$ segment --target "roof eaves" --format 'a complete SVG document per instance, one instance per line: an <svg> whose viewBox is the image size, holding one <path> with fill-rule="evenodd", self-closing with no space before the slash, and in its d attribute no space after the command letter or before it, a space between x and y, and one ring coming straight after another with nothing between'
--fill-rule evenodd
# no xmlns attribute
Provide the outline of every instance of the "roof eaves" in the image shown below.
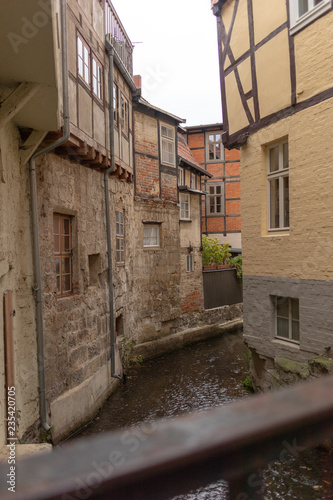
<svg viewBox="0 0 333 500"><path fill-rule="evenodd" d="M212 178L213 176L212 174L201 167L191 162L180 155L178 155L182 162L186 163L187 165L196 170L202 174Z"/></svg>
<svg viewBox="0 0 333 500"><path fill-rule="evenodd" d="M171 118L177 122L180 123L186 123L186 119L183 119L177 116L163 110L149 103L148 101L141 97L140 97L135 101L139 104L147 108L160 113Z"/></svg>

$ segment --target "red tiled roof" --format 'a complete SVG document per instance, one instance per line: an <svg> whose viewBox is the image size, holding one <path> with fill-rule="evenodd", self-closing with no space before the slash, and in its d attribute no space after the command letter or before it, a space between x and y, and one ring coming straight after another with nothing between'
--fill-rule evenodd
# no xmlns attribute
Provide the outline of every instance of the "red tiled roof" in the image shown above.
<svg viewBox="0 0 333 500"><path fill-rule="evenodd" d="M184 137L183 134L182 134L178 132L178 155L184 160L189 162L195 166L202 168L198 162L197 162Z"/></svg>

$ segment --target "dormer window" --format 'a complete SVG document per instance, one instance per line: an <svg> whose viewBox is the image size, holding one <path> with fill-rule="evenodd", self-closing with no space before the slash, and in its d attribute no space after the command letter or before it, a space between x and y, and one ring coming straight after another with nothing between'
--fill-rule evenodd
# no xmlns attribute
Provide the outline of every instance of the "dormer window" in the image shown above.
<svg viewBox="0 0 333 500"><path fill-rule="evenodd" d="M165 164L175 166L175 128L165 124L160 124L161 152L161 160L162 164Z"/></svg>

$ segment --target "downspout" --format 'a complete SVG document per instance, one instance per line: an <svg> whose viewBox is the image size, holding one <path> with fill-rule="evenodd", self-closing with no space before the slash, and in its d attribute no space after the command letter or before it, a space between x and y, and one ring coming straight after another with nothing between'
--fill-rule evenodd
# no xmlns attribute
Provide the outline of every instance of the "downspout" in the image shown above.
<svg viewBox="0 0 333 500"><path fill-rule="evenodd" d="M60 0L61 6L61 46L62 68L63 102L63 136L52 144L37 152L31 157L30 162L31 203L32 215L32 223L33 245L35 274L36 310L37 333L38 353L38 370L40 397L40 417L42 426L46 431L50 431L50 426L47 421L46 394L45 385L44 341L43 318L42 290L39 239L38 213L37 198L37 189L35 159L39 156L49 152L67 141L70 135L69 114L68 72L67 43L67 29L66 0Z"/></svg>
<svg viewBox="0 0 333 500"><path fill-rule="evenodd" d="M112 260L111 231L110 211L109 190L109 174L113 172L115 168L114 141L114 114L113 95L114 67L114 52L112 48L106 52L109 54L109 126L110 160L110 167L105 171L104 176L105 201L106 221L107 248L108 260L109 301L110 313L109 320L110 338L111 360L111 377L121 379L120 375L115 373L115 336L114 313L113 281Z"/></svg>

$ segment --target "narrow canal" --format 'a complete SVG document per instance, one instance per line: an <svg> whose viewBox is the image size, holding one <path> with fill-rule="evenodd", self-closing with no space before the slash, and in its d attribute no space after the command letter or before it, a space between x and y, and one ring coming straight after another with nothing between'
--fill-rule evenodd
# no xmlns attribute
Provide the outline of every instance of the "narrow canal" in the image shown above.
<svg viewBox="0 0 333 500"><path fill-rule="evenodd" d="M247 350L243 342L241 333L234 333L201 342L147 361L142 366L131 368L128 372L127 380L112 394L95 419L72 438L78 439L113 430L135 426L141 423L158 419L167 419L187 412L200 411L213 407L228 404L240 398L250 396L241 383L247 375ZM265 500L286 499L311 500L333 499L332 454L322 448L313 451L294 454L290 453L287 462L281 463L277 461L264 471L265 485ZM222 500L227 498L227 483L221 480L186 495L178 496L171 500Z"/></svg>

